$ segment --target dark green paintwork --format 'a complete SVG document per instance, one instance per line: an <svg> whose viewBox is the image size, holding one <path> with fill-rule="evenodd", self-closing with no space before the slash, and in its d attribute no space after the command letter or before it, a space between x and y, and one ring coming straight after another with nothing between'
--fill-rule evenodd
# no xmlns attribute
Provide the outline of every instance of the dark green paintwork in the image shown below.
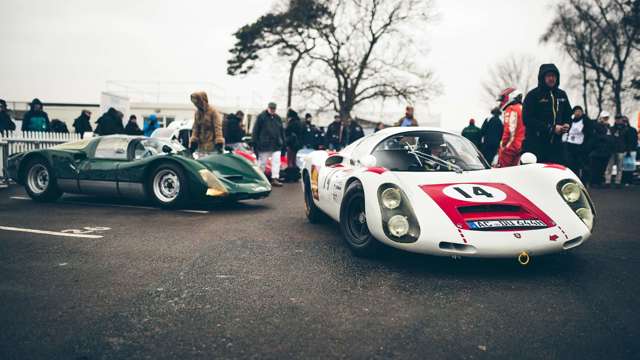
<svg viewBox="0 0 640 360"><path fill-rule="evenodd" d="M93 138L82 149L63 149L56 147L50 149L36 150L13 155L9 158L8 167L8 175L19 183L23 183L24 167L28 161L35 157L40 157L46 159L53 169L56 178L61 179L102 181L147 184L152 170L161 163L172 162L181 166L188 180L189 198L194 201L207 201L215 198L205 195L208 187L199 174L200 170L207 169L214 173L227 189L230 198L236 199L259 198L267 196L272 189L268 180L255 166L243 157L231 153L221 154L216 154L196 160L186 152L156 155L137 160L125 160L95 159L94 155L99 141L104 138ZM140 137L132 137L116 135L110 137L119 137L131 139L131 141L145 139Z"/></svg>

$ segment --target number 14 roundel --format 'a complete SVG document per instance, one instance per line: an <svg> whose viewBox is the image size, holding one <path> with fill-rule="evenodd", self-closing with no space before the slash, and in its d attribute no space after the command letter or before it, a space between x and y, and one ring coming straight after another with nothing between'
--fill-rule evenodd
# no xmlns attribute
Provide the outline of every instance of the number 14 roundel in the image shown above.
<svg viewBox="0 0 640 360"><path fill-rule="evenodd" d="M499 202L505 200L507 196L503 191L492 186L476 184L456 184L445 187L442 191L445 195L451 198L463 201L483 203Z"/></svg>

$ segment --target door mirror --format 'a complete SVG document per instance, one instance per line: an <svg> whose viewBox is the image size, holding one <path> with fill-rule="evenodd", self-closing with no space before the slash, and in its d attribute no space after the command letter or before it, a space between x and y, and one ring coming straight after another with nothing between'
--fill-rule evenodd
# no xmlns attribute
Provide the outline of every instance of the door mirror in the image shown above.
<svg viewBox="0 0 640 360"><path fill-rule="evenodd" d="M377 163L377 160L375 156L373 155L367 155L360 160L360 165L364 167L375 167Z"/></svg>
<svg viewBox="0 0 640 360"><path fill-rule="evenodd" d="M520 159L520 163L523 165L533 164L537 163L537 158L535 154L528 152L527 152L523 154L522 155Z"/></svg>
<svg viewBox="0 0 640 360"><path fill-rule="evenodd" d="M162 147L162 151L167 154L171 154L173 151L173 149L168 145L163 145Z"/></svg>

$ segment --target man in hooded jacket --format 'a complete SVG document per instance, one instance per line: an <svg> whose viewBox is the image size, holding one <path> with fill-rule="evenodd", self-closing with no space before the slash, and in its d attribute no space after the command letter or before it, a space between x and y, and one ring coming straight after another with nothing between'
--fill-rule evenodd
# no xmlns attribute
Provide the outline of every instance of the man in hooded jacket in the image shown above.
<svg viewBox="0 0 640 360"><path fill-rule="evenodd" d="M14 122L13 122L9 113L7 110L7 105L5 100L0 99L0 135L2 135L6 132L13 131L16 127Z"/></svg>
<svg viewBox="0 0 640 360"><path fill-rule="evenodd" d="M196 107L196 109L190 142L191 144L190 148L197 147L197 151L201 156L210 154L215 151L222 152L223 150L224 139L222 127L222 117L219 112L209 105L207 93L203 92L196 92L191 95L191 101Z"/></svg>
<svg viewBox="0 0 640 360"><path fill-rule="evenodd" d="M25 113L23 119L21 130L24 131L49 131L50 125L50 121L47 113L43 111L43 104L39 99L34 98L30 105L30 110Z"/></svg>
<svg viewBox="0 0 640 360"><path fill-rule="evenodd" d="M124 133L124 127L122 121L122 115L119 111L114 108L109 108L107 112L100 117L96 122L97 126L96 125L95 133L101 136L104 136L116 134L120 134Z"/></svg>
<svg viewBox="0 0 640 360"><path fill-rule="evenodd" d="M538 86L530 91L526 96L523 105L523 119L526 130L523 152L531 152L537 156L538 162L566 164L566 158L562 141L562 136L570 129L572 110L567 94L559 88L560 80L560 74L558 68L553 64L544 64L540 66L538 77Z"/></svg>
<svg viewBox="0 0 640 360"><path fill-rule="evenodd" d="M72 125L75 129L75 133L80 134L81 140L84 136L84 132L92 132L93 130L90 123L91 112L87 110L82 110L82 111L79 117L75 119Z"/></svg>

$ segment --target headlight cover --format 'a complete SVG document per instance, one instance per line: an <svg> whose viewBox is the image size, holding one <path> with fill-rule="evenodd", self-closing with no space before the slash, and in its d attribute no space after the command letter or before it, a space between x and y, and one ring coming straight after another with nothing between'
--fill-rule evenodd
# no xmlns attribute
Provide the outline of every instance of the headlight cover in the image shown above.
<svg viewBox="0 0 640 360"><path fill-rule="evenodd" d="M558 182L557 189L559 194L567 204L587 227L591 232L593 229L595 218L595 210L586 190L574 180L570 179L566 179Z"/></svg>
<svg viewBox="0 0 640 360"><path fill-rule="evenodd" d="M403 191L394 184L387 183L380 186L378 190L378 197L382 218L382 224L385 235L394 241L404 243L411 243L418 240L420 233L420 228L416 217L406 195Z"/></svg>
<svg viewBox="0 0 640 360"><path fill-rule="evenodd" d="M225 196L229 193L226 188L220 181L210 170L206 169L202 169L198 172L205 183L206 183L208 188L206 192L206 196L215 196L213 197L221 196Z"/></svg>

